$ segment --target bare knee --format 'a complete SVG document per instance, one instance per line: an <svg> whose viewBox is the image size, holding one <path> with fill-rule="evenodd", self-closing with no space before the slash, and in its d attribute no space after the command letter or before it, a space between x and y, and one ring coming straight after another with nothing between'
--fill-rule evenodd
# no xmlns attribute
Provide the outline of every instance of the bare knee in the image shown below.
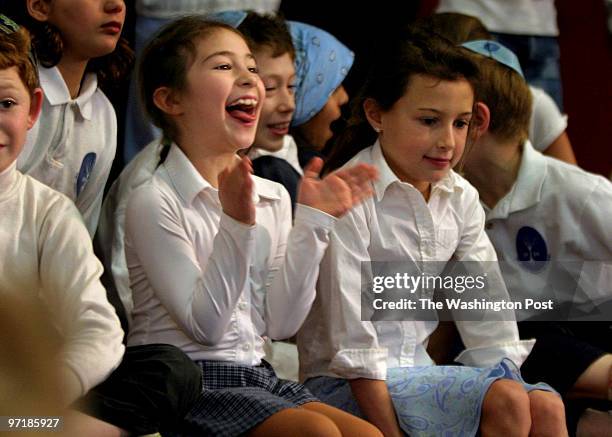
<svg viewBox="0 0 612 437"><path fill-rule="evenodd" d="M529 393L530 406L532 421L531 435L536 436L567 436L568 432L566 427L565 416L565 411L563 403L560 397L554 393L538 390Z"/></svg>
<svg viewBox="0 0 612 437"><path fill-rule="evenodd" d="M516 381L508 380L498 380L492 384L485 396L482 408L481 429L482 436L492 435L519 436L527 436L531 427L531 419L529 398L522 385Z"/></svg>
<svg viewBox="0 0 612 437"><path fill-rule="evenodd" d="M340 430L331 419L321 414L303 409L291 408L276 413L252 430L249 434L250 437L278 437L290 435L297 437L342 437Z"/></svg>

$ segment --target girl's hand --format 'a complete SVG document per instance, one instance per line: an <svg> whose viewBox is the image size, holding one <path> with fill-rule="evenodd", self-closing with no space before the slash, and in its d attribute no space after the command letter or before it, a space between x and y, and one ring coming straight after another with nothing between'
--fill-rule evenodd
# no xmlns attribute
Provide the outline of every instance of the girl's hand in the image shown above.
<svg viewBox="0 0 612 437"><path fill-rule="evenodd" d="M224 213L238 221L250 225L255 224L255 207L252 196L254 182L251 176L253 172L252 165L250 159L244 156L239 163L232 168L226 168L218 175L219 193L219 199L223 209Z"/></svg>
<svg viewBox="0 0 612 437"><path fill-rule="evenodd" d="M299 187L298 202L307 206L318 209L337 218L341 217L353 207L372 195L373 191L371 184L378 176L378 171L374 166L362 163L349 168L336 171L319 180L319 174L324 162L319 158L313 158L305 168L303 177Z"/></svg>

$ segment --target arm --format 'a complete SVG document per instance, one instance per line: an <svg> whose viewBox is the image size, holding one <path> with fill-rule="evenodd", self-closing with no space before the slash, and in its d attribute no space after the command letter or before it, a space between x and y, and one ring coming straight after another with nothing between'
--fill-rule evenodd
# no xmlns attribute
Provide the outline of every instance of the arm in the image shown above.
<svg viewBox="0 0 612 437"><path fill-rule="evenodd" d="M458 329L466 348L455 360L467 365L478 367L484 367L496 364L504 357L510 358L513 362L520 366L530 352L534 342L529 340L520 340L518 330L513 311L501 312L497 313L487 312L485 321L455 321ZM461 238L454 256L458 260L462 262L477 262L487 274L488 291L490 296L495 300L510 299L498 265L495 251L484 229L485 214L478 200L478 193L470 186L464 193L466 205L469 205L465 214L466 220L462 232Z"/></svg>
<svg viewBox="0 0 612 437"><path fill-rule="evenodd" d="M368 421L378 427L385 437L403 437L403 434L399 426L393 404L387 387L385 381L361 378L349 380L352 393L356 400L362 413Z"/></svg>
<svg viewBox="0 0 612 437"><path fill-rule="evenodd" d="M225 214L221 215L217 233L207 244L213 245L210 256L204 260L199 256L185 227L184 219L176 199L151 184L139 187L132 193L126 211L126 249L132 249L143 268L148 282L164 306L181 329L195 341L205 345L214 345L223 337L237 302L248 281L250 264L254 247L255 227L237 221Z"/></svg>
<svg viewBox="0 0 612 437"><path fill-rule="evenodd" d="M58 323L64 342L62 357L65 385L64 399L68 403L85 394L89 389L103 381L118 365L123 355L124 347L122 343L123 333L115 310L107 300L106 292L100 282L102 267L93 253L91 241L77 211L69 200L62 197L55 201L44 220L40 238L40 276L44 293L42 297L53 313Z"/></svg>
<svg viewBox="0 0 612 437"><path fill-rule="evenodd" d="M266 302L266 317L269 336L274 339L283 339L293 336L305 320L315 298L315 287L319 269L319 265L329 241L329 233L337 219L363 200L371 195L370 181L377 176L377 171L373 167L362 164L329 175L321 180L318 176L323 162L318 158L313 160L305 169L299 192L293 229L289 233L291 212L288 196L284 195L280 212L281 233L274 257L273 267L270 269L268 290Z"/></svg>
<svg viewBox="0 0 612 437"><path fill-rule="evenodd" d="M553 157L571 164L577 165L577 161L567 134L565 131L554 140L548 147L548 148L544 150L544 154Z"/></svg>

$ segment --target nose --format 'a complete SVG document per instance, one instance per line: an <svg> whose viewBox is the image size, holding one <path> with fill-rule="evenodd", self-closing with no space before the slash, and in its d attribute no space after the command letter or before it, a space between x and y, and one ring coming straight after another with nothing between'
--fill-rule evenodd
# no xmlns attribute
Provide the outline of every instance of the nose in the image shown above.
<svg viewBox="0 0 612 437"><path fill-rule="evenodd" d="M344 85L340 85L335 92L336 96L336 100L338 104L338 106L342 106L346 104L348 102L349 98L348 94L343 86Z"/></svg>
<svg viewBox="0 0 612 437"><path fill-rule="evenodd" d="M258 74L249 71L248 67L244 66L239 68L239 73L236 79L238 84L242 87L252 88L252 87L256 86L258 80L260 80Z"/></svg>
<svg viewBox="0 0 612 437"><path fill-rule="evenodd" d="M123 0L107 0L104 4L104 11L107 13L118 13L122 12L125 8L125 4Z"/></svg>
<svg viewBox="0 0 612 437"><path fill-rule="evenodd" d="M278 108L280 112L287 113L293 113L295 110L295 97L292 91L285 87L282 92L280 98Z"/></svg>
<svg viewBox="0 0 612 437"><path fill-rule="evenodd" d="M454 149L456 145L456 141L454 127L451 123L449 126L445 126L441 131L437 146L442 149L447 150Z"/></svg>

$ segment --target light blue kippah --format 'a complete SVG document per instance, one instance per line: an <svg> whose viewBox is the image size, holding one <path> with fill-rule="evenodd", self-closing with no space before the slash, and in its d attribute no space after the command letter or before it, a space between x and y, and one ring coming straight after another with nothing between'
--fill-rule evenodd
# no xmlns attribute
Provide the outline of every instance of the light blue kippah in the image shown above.
<svg viewBox="0 0 612 437"><path fill-rule="evenodd" d="M208 14L206 14L205 18L210 20L224 23L236 28L241 24L247 16L247 12L240 10L230 10L226 11L222 11Z"/></svg>
<svg viewBox="0 0 612 437"><path fill-rule="evenodd" d="M296 73L296 108L292 122L292 126L298 126L308 121L322 109L335 90L341 85L352 65L354 60L354 53L328 32L308 24L292 21L287 21L295 49L296 57L295 61Z"/></svg>
<svg viewBox="0 0 612 437"><path fill-rule="evenodd" d="M470 41L462 44L462 46L470 50L495 60L514 70L523 77L524 75L517 57L512 51L498 42L489 40L476 40L474 41Z"/></svg>

